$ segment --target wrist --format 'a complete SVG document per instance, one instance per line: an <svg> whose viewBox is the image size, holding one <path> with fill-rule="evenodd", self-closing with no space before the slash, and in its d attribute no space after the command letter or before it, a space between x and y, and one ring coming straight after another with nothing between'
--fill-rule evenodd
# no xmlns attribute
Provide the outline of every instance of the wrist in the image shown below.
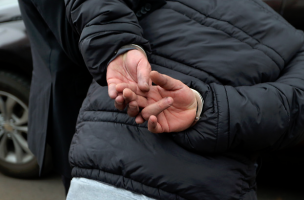
<svg viewBox="0 0 304 200"><path fill-rule="evenodd" d="M191 89L194 94L196 101L197 105L195 118L192 124L192 126L196 124L197 122L198 121L199 121L202 111L204 102L203 98L200 94L200 93L193 89Z"/></svg>
<svg viewBox="0 0 304 200"><path fill-rule="evenodd" d="M134 44L128 44L130 45L126 45L120 48L123 49L128 49L137 50L141 52L147 57L147 55L143 48L141 46Z"/></svg>
<svg viewBox="0 0 304 200"><path fill-rule="evenodd" d="M137 50L143 53L146 57L147 59L147 56L143 48L138 45L134 44L128 44L130 45L125 45L121 47L118 51L115 52L115 54L108 63L108 65L118 57L121 55L123 55L127 53L129 51L133 50Z"/></svg>

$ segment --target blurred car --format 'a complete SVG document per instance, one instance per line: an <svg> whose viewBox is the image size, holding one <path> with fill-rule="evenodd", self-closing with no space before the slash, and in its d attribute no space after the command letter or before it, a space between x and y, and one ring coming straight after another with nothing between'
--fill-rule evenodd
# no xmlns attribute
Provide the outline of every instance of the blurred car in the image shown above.
<svg viewBox="0 0 304 200"><path fill-rule="evenodd" d="M12 176L21 177L32 177L37 175L38 166L34 156L30 151L27 144L27 137L28 129L27 125L28 121L28 104L32 66L32 62L29 41L26 34L25 27L22 20L17 0L0 0L0 168L1 172Z"/></svg>
<svg viewBox="0 0 304 200"><path fill-rule="evenodd" d="M17 0L0 0L0 171L8 175L23 178L33 177L38 175L38 166L34 156L30 151L27 144L28 104L32 66L30 46L20 12ZM284 17L297 28L304 30L304 0L265 0L265 2L271 6L276 11Z"/></svg>

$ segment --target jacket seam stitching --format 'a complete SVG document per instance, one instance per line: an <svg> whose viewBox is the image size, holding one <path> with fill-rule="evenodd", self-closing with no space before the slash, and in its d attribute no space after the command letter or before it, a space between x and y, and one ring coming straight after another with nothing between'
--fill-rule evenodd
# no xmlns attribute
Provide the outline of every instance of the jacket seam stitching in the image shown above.
<svg viewBox="0 0 304 200"><path fill-rule="evenodd" d="M117 21L119 22L106 22L99 24L88 24L91 22L95 19L103 14L104 13L102 13L98 14L97 16L95 16L89 21L85 24L84 28L87 27L94 26L94 25L98 26L96 25L101 25L116 24L120 24L118 23L125 24L130 24L135 26L139 28L139 29L141 28L138 24L134 23L122 22ZM120 18L122 18L121 16Z"/></svg>
<svg viewBox="0 0 304 200"><path fill-rule="evenodd" d="M217 119L216 130L217 134L216 139L216 144L214 150L215 153L218 148L219 142L219 109L217 95L216 90L213 90L213 92L214 96L217 109Z"/></svg>
<svg viewBox="0 0 304 200"><path fill-rule="evenodd" d="M101 169L89 168L77 167L75 166L76 169L85 170L95 170L102 171L106 173L113 174L119 176L123 176L121 177L126 178L128 179L136 182L146 186L149 187L157 189L158 191L161 190L166 192L167 193L171 193L169 194L175 195L175 199L177 199L177 197L180 197L186 200L187 200L186 198L179 195L175 194L171 192L165 191L167 190L160 189L156 187L150 186L146 184L140 182L132 179L128 177L125 177L124 175L111 172L106 171Z"/></svg>
<svg viewBox="0 0 304 200"><path fill-rule="evenodd" d="M229 101L227 91L225 86L223 86L225 91L227 102L228 116L228 129L227 130L228 134L228 138L227 151L229 149L230 139L230 112Z"/></svg>
<svg viewBox="0 0 304 200"><path fill-rule="evenodd" d="M220 81L212 75L206 71L203 70L197 67L191 66L187 64L175 60L170 58L170 59L160 54L153 52L152 56L160 57L164 59L166 59L174 62L179 63L188 67L191 68L198 70L205 73L209 76L213 78L219 83L221 83L221 81ZM172 70L176 71L180 73L184 74L184 72L168 67L164 66L160 64L151 62L151 63L156 65L162 67ZM196 77L189 74L186 75L199 79L200 80L202 80L198 77Z"/></svg>
<svg viewBox="0 0 304 200"><path fill-rule="evenodd" d="M74 138L71 143L70 149L69 152L70 150L69 155L69 160L73 160L72 159L74 156L74 152L75 146L77 143ZM79 134L80 128L84 125L82 125L78 127L75 134L74 134L73 138L77 135Z"/></svg>
<svg viewBox="0 0 304 200"><path fill-rule="evenodd" d="M103 112L114 113L125 114L123 115L128 116L127 113L121 111L111 110L96 110L90 109L92 110L84 110L84 112Z"/></svg>
<svg viewBox="0 0 304 200"><path fill-rule="evenodd" d="M80 45L81 45L80 42L81 44L84 40L88 39L92 39L94 37L104 35L106 33L112 33L117 35L120 34L128 34L135 35L137 37L141 37L142 39L142 36L140 36L131 32L120 32L116 30L106 30L108 31L103 31L89 34L84 37L81 37L81 35L80 35L80 39L78 43Z"/></svg>
<svg viewBox="0 0 304 200"><path fill-rule="evenodd" d="M189 6L181 2L180 2L169 0L166 1L171 1L177 3L179 3L191 9L204 16L205 16L206 20L208 18L223 22L225 22L238 29L247 35L252 39L256 41L257 43L266 47L270 49L278 55L284 62L284 64L286 63L285 59L273 48L267 45L260 42L252 36L242 29L238 27L231 23L231 22L220 19L215 18L208 15L208 16ZM198 20L193 19L188 16L183 14L176 10L172 8L169 8L172 10L184 16L185 16L191 20L196 22L199 24L221 31L231 37L249 46L253 49L259 50L259 51L263 53L275 63L278 67L280 69L278 62L265 52L239 39L221 29L218 29L212 26L208 26L197 21Z"/></svg>
<svg viewBox="0 0 304 200"><path fill-rule="evenodd" d="M280 93L285 97L287 103L289 108L290 108L290 106L288 100L288 99L284 93L285 92L283 92L277 87L270 83L268 83L269 85L273 87ZM280 96L281 101L282 99L282 104L288 116L289 121L290 123L290 115L285 105L284 104L283 98Z"/></svg>
<svg viewBox="0 0 304 200"><path fill-rule="evenodd" d="M147 127L145 126L139 126L135 125L122 122L114 121L100 120L101 119L95 120L89 120L83 119L82 123L83 122L100 122L109 123L118 124L123 125L121 124L131 126L139 128L143 128L147 129Z"/></svg>
<svg viewBox="0 0 304 200"><path fill-rule="evenodd" d="M188 141L188 142L192 149L197 149L195 147L192 143L190 139L188 133L190 132L185 132L187 133L181 133L185 135L184 137L186 137ZM199 132L198 133L201 135Z"/></svg>

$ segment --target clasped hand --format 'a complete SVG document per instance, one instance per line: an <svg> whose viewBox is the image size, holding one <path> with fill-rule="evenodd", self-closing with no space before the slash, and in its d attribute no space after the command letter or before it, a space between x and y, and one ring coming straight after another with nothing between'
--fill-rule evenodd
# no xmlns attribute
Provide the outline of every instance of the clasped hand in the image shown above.
<svg viewBox="0 0 304 200"><path fill-rule="evenodd" d="M107 71L108 92L110 97L115 100L115 107L120 110L127 108L128 115L135 118L136 123L141 124L148 120L148 130L154 133L173 132L182 131L190 127L195 119L197 104L195 96L191 89L180 81L166 75L161 74L155 71L151 71L151 67L145 55L141 52L137 50L132 50L119 56L109 64ZM155 85L151 85L153 81Z"/></svg>

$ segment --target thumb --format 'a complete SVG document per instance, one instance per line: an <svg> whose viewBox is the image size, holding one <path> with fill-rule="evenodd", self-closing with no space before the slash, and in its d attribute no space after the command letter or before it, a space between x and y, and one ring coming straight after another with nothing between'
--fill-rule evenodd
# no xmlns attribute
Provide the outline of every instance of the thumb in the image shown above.
<svg viewBox="0 0 304 200"><path fill-rule="evenodd" d="M160 74L160 73L156 71L152 71L150 74L150 77L152 81L153 82L157 85L158 85L164 89L167 90L171 91L178 90L183 88L183 84L182 82L171 77L166 75Z"/></svg>
<svg viewBox="0 0 304 200"><path fill-rule="evenodd" d="M143 57L139 62L137 68L137 74L138 86L141 91L145 92L149 91L151 84L152 84L150 78L151 67L149 62L148 61L146 57Z"/></svg>

